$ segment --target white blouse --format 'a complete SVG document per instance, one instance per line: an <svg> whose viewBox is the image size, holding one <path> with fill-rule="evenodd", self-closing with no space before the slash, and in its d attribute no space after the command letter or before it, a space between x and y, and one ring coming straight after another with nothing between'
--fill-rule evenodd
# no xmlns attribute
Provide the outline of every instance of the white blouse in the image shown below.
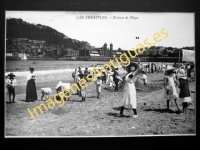
<svg viewBox="0 0 200 150"><path fill-rule="evenodd" d="M32 73L29 72L27 75L27 81L33 78L31 77L36 75L35 74L34 72Z"/></svg>

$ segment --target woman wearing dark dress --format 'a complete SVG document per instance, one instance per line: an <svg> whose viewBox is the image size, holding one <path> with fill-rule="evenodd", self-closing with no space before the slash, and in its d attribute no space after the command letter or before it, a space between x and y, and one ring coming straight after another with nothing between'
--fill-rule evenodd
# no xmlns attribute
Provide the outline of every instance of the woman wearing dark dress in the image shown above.
<svg viewBox="0 0 200 150"><path fill-rule="evenodd" d="M192 101L190 94L190 92L188 80L185 73L184 69L180 69L178 70L179 86L180 90L179 97L182 102L183 108L183 113L185 113L186 114L189 103L190 105Z"/></svg>
<svg viewBox="0 0 200 150"><path fill-rule="evenodd" d="M115 70L114 68L113 80L115 83L115 90L113 91L118 91L118 85L119 79L115 77L118 76L119 76L118 69L117 67Z"/></svg>
<svg viewBox="0 0 200 150"><path fill-rule="evenodd" d="M37 94L35 82L35 79L34 68L30 67L29 70L30 68L30 73L27 74L27 79L26 94L26 101L28 102L32 102L38 99Z"/></svg>

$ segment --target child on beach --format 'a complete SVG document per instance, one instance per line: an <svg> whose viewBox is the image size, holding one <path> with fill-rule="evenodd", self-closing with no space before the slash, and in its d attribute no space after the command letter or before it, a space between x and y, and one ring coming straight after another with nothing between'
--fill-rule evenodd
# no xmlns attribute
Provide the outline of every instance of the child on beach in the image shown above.
<svg viewBox="0 0 200 150"><path fill-rule="evenodd" d="M183 109L183 113L186 114L187 110L189 104L191 104L192 100L191 100L189 87L188 80L186 76L185 71L183 69L179 69L178 72L179 86L180 90L179 97L182 102Z"/></svg>
<svg viewBox="0 0 200 150"><path fill-rule="evenodd" d="M9 96L9 101L11 104L11 95L13 97L12 102L15 103L15 88L17 84L17 82L15 78L15 75L13 73L9 73L11 74L7 75L8 77L6 81L6 86L8 90Z"/></svg>
<svg viewBox="0 0 200 150"><path fill-rule="evenodd" d="M163 98L167 100L167 109L169 112L169 104L170 100L172 100L173 99L178 109L178 111L180 111L179 107L176 101L178 97L178 96L175 85L176 80L175 77L175 73L176 73L172 67L168 66L166 70L165 76L166 75L164 78L164 83L163 85L165 89Z"/></svg>
<svg viewBox="0 0 200 150"><path fill-rule="evenodd" d="M97 79L95 82L96 86L97 98L100 98L101 89L102 81L100 74L99 76L98 74Z"/></svg>
<svg viewBox="0 0 200 150"><path fill-rule="evenodd" d="M142 80L143 80L144 84L144 86L148 87L147 86L147 77L145 73L146 72L142 70L141 72L142 74L142 78L137 77Z"/></svg>

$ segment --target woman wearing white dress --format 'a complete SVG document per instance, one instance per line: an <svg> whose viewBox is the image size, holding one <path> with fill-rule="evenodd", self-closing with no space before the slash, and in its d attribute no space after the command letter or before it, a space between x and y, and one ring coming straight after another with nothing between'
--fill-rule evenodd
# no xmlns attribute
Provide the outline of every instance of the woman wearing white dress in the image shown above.
<svg viewBox="0 0 200 150"><path fill-rule="evenodd" d="M172 67L168 66L166 70L166 73L164 77L164 89L165 87L163 99L167 100L167 110L169 110L169 102L172 100L174 100L175 103L179 111L180 111L179 107L176 101L179 96L178 95L177 90L176 92L175 82L177 82L175 77L175 73L176 73L174 69Z"/></svg>
<svg viewBox="0 0 200 150"><path fill-rule="evenodd" d="M132 108L134 113L134 116L132 117L137 117L137 109L136 111L137 106L136 91L135 85L134 83L136 80L137 76L139 72L139 68L138 64L134 63L131 63L127 70L129 73L125 76L124 80L126 81L123 92L122 105L120 111L120 116L123 116L123 112L125 108Z"/></svg>

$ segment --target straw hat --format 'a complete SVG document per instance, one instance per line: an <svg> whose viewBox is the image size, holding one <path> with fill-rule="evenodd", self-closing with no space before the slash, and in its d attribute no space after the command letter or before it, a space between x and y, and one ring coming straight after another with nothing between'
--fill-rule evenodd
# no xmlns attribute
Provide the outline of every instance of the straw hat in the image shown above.
<svg viewBox="0 0 200 150"><path fill-rule="evenodd" d="M56 86L56 89L61 86L62 86L62 82L60 80L59 82Z"/></svg>
<svg viewBox="0 0 200 150"><path fill-rule="evenodd" d="M132 62L131 62L129 66L126 67L127 72L131 72L131 67L134 66L136 71L139 67L138 63Z"/></svg>
<svg viewBox="0 0 200 150"><path fill-rule="evenodd" d="M14 77L16 76L12 73L11 73L6 76L10 77Z"/></svg>
<svg viewBox="0 0 200 150"><path fill-rule="evenodd" d="M167 66L166 70L165 70L168 74L175 73L176 73L175 68L171 66Z"/></svg>
<svg viewBox="0 0 200 150"><path fill-rule="evenodd" d="M173 67L168 65L166 69L166 71L169 71L175 69Z"/></svg>
<svg viewBox="0 0 200 150"><path fill-rule="evenodd" d="M178 72L178 76L181 77L185 77L186 75L184 69L179 69Z"/></svg>

